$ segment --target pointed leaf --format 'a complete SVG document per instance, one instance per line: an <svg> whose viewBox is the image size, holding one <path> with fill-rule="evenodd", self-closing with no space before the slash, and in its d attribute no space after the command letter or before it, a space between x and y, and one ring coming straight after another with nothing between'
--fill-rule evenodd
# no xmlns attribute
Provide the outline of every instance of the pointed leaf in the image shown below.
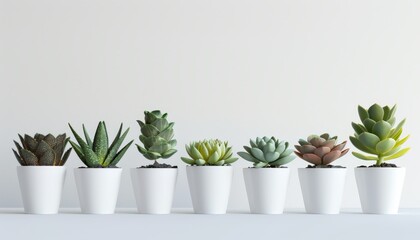
<svg viewBox="0 0 420 240"><path fill-rule="evenodd" d="M111 162L111 163L108 165L113 167L117 165L118 163L122 158L128 149L130 147L134 140L133 140L131 141L120 150L115 157Z"/></svg>
<svg viewBox="0 0 420 240"><path fill-rule="evenodd" d="M39 165L42 166L54 166L55 154L52 149L48 151L46 151L39 159Z"/></svg>
<svg viewBox="0 0 420 240"><path fill-rule="evenodd" d="M234 157L229 158L224 160L224 164L230 164L238 160L238 158Z"/></svg>
<svg viewBox="0 0 420 240"><path fill-rule="evenodd" d="M209 158L207 162L210 164L215 164L220 158L220 156L218 152L217 151L213 153Z"/></svg>
<svg viewBox="0 0 420 240"><path fill-rule="evenodd" d="M35 139L30 136L25 134L24 137L25 144L26 148L27 149L32 152L35 152L37 147L38 143Z"/></svg>
<svg viewBox="0 0 420 240"><path fill-rule="evenodd" d="M110 164L114 159L117 154L118 149L119 149L128 133L130 129L131 128L127 128L126 130L121 137L115 139L115 143L109 148L107 155L104 162L102 163L106 166Z"/></svg>
<svg viewBox="0 0 420 240"><path fill-rule="evenodd" d="M70 144L78 156L81 161L87 166L86 161L85 163L85 158L82 150L80 146L79 146L75 143L73 141L69 141Z"/></svg>
<svg viewBox="0 0 420 240"><path fill-rule="evenodd" d="M199 166L201 166L207 163L206 162L206 161L202 159L197 159L196 161L195 159L195 164Z"/></svg>
<svg viewBox="0 0 420 240"><path fill-rule="evenodd" d="M22 159L24 160L27 166L31 166L38 165L38 158L31 152L25 149L22 149L21 154Z"/></svg>
<svg viewBox="0 0 420 240"><path fill-rule="evenodd" d="M87 145L91 148L93 147L93 144L91 139L86 129L84 124L82 124L82 126L83 130Z"/></svg>
<svg viewBox="0 0 420 240"><path fill-rule="evenodd" d="M191 146L191 148L189 149L191 153L191 157L194 159L203 159L203 157L199 151L197 150L195 146Z"/></svg>
<svg viewBox="0 0 420 240"><path fill-rule="evenodd" d="M401 157L407 153L410 149L411 148L405 148L390 156L385 157L384 160L390 160L395 159Z"/></svg>
<svg viewBox="0 0 420 240"><path fill-rule="evenodd" d="M368 118L364 120L363 123L364 127L368 130L367 131L371 132L373 127L376 123L375 121L369 118Z"/></svg>
<svg viewBox="0 0 420 240"><path fill-rule="evenodd" d="M192 165L196 162L192 159L184 157L181 157L181 160L186 163Z"/></svg>
<svg viewBox="0 0 420 240"><path fill-rule="evenodd" d="M363 126L363 125L352 122L352 126L354 130L357 134L360 134L368 130Z"/></svg>
<svg viewBox="0 0 420 240"><path fill-rule="evenodd" d="M64 154L62 159L59 163L59 166L62 166L67 162L68 158L70 155L72 148L69 148Z"/></svg>
<svg viewBox="0 0 420 240"><path fill-rule="evenodd" d="M18 161L21 166L25 166L26 164L25 162L13 148L12 150L14 154L14 155Z"/></svg>
<svg viewBox="0 0 420 240"><path fill-rule="evenodd" d="M253 157L253 156L246 152L238 152L237 154L242 158L245 160L252 162L259 163L257 162L261 162L259 160Z"/></svg>
<svg viewBox="0 0 420 240"><path fill-rule="evenodd" d="M265 159L263 152L258 148L253 148L252 147L251 152L253 156L254 157L261 161L268 162Z"/></svg>
<svg viewBox="0 0 420 240"><path fill-rule="evenodd" d="M96 130L93 143L93 150L97 156L98 160L101 165L103 164L107 154L108 148L108 140L104 122L99 122L99 123Z"/></svg>
<svg viewBox="0 0 420 240"><path fill-rule="evenodd" d="M169 158L177 152L177 150L175 149L171 149L162 154L162 158L164 159L168 159Z"/></svg>
<svg viewBox="0 0 420 240"><path fill-rule="evenodd" d="M355 147L364 152L372 154L376 154L377 153L373 150L365 146L356 138L352 136L350 136L350 140Z"/></svg>
<svg viewBox="0 0 420 240"><path fill-rule="evenodd" d="M359 105L358 108L358 112L360 119L362 122L366 119L370 117L369 116L368 111Z"/></svg>
<svg viewBox="0 0 420 240"><path fill-rule="evenodd" d="M292 161L297 157L293 155L288 155L290 156L283 157L273 162L269 163L272 166L281 166L286 164Z"/></svg>
<svg viewBox="0 0 420 240"><path fill-rule="evenodd" d="M358 158L362 160L369 160L376 161L379 159L375 156L368 156L360 153L354 152L352 152L353 155Z"/></svg>
<svg viewBox="0 0 420 240"><path fill-rule="evenodd" d="M396 128L391 131L390 136L391 137L393 138L401 129L402 132L402 128L406 121L406 119L403 119L396 127Z"/></svg>
<svg viewBox="0 0 420 240"><path fill-rule="evenodd" d="M394 147L395 148L401 146L403 144L409 139L410 135L408 135L402 139L397 141Z"/></svg>

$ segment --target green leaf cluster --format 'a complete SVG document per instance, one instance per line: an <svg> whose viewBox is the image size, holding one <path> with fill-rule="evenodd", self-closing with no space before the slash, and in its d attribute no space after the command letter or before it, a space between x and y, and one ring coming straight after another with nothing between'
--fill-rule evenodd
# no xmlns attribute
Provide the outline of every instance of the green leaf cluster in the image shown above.
<svg viewBox="0 0 420 240"><path fill-rule="evenodd" d="M167 113L162 114L160 110L150 111L144 111L145 117L145 121L136 120L140 126L141 130L141 134L139 138L143 145L143 146L136 144L139 151L144 157L150 160L156 160L160 158L167 159L173 155L178 151L175 149L177 142L174 138L174 123L167 120Z"/></svg>
<svg viewBox="0 0 420 240"><path fill-rule="evenodd" d="M83 124L83 129L85 140L76 132L70 124L69 125L72 132L78 143L78 144L72 141L69 141L78 156L85 165L90 168L99 168L116 167L116 165L121 159L131 145L133 141L131 141L120 150L119 149L129 131L129 128L122 133L123 124L121 124L118 133L113 141L109 146L108 135L107 130L105 122L101 121L98 125L95 133L93 141L91 139L89 135L86 130L85 126Z"/></svg>
<svg viewBox="0 0 420 240"><path fill-rule="evenodd" d="M250 142L250 146L243 146L246 152L241 151L237 153L242 158L253 163L254 167L258 168L265 167L279 167L288 163L295 159L296 155L292 155L293 150L288 148L290 143L283 141L278 140L274 137L268 137L266 136L262 138L257 137L255 141L251 139Z"/></svg>
<svg viewBox="0 0 420 240"><path fill-rule="evenodd" d="M395 104L392 108L388 106L381 107L379 104L374 104L367 109L366 109L358 105L358 111L361 123L356 123L352 122L352 126L355 132L354 136L350 136L350 140L356 148L365 153L353 152L352 154L359 159L366 160L376 161L376 165L380 165L384 161L395 159L400 157L407 153L410 148L402 148L402 145L408 140L409 136L401 137L403 130L403 126L406 120L405 119L395 125L396 121L395 114L397 108Z"/></svg>
<svg viewBox="0 0 420 240"><path fill-rule="evenodd" d="M21 144L16 141L14 141L17 150L12 149L15 156L19 163L23 166L61 166L65 164L71 152L72 147L65 151L66 146L69 140L66 136L66 134L62 134L55 137L51 134L44 135L37 133L32 137L25 134L23 138L20 134L19 136Z"/></svg>
<svg viewBox="0 0 420 240"><path fill-rule="evenodd" d="M192 142L192 143L186 146L186 150L190 158L182 157L181 158L186 164L201 166L205 165L212 166L220 166L229 165L239 159L231 156L233 155L232 147L228 145L228 142L224 142L217 139L214 140L205 140L196 142Z"/></svg>

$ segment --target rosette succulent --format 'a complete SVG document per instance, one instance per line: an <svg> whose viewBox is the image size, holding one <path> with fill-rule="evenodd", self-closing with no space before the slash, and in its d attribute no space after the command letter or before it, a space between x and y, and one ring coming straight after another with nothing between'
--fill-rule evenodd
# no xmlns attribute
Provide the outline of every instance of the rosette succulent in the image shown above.
<svg viewBox="0 0 420 240"><path fill-rule="evenodd" d="M244 146L245 152L238 152L238 155L244 159L253 163L254 167L258 168L265 167L279 167L288 163L295 159L295 157L293 154L292 156L293 150L288 148L290 143L283 141L278 140L274 137L265 137L261 138L257 137L255 141L250 140L250 146Z"/></svg>
<svg viewBox="0 0 420 240"><path fill-rule="evenodd" d="M324 166L328 165L339 158L345 155L350 149L344 149L347 142L347 140L339 144L336 144L337 140L337 136L332 137L327 133L317 136L319 135L310 135L307 140L299 139L299 145L295 145L296 150L295 153L297 156L308 162L317 166Z"/></svg>
<svg viewBox="0 0 420 240"><path fill-rule="evenodd" d="M192 143L186 146L186 150L190 158L182 157L181 158L186 164L201 166L205 165L210 166L220 166L229 165L239 159L232 156L233 154L232 147L228 145L228 142L224 142L217 139L215 140L205 140L196 142L192 142Z"/></svg>
<svg viewBox="0 0 420 240"><path fill-rule="evenodd" d="M131 141L120 150L119 149L123 142L129 130L129 128L122 133L123 124L121 124L118 132L113 142L109 145L107 129L104 121L100 121L98 125L95 133L93 141L91 139L85 128L83 124L83 129L85 140L81 138L69 123L69 126L72 132L78 143L78 144L72 141L70 143L78 156L85 165L90 168L114 168L121 159L131 145L133 141Z"/></svg>
<svg viewBox="0 0 420 240"><path fill-rule="evenodd" d="M143 146L136 144L139 151L147 159L155 161L161 158L166 159L170 157L178 151L175 149L177 142L174 138L174 123L167 120L167 113L162 114L160 110L150 111L144 111L145 117L145 121L136 120L140 126L141 130L141 134L139 138L143 145Z"/></svg>
<svg viewBox="0 0 420 240"><path fill-rule="evenodd" d="M37 133L32 137L25 134L23 138L20 134L19 137L22 145L15 141L14 141L17 151L13 149L14 154L19 163L23 166L61 166L65 164L71 152L72 148L70 148L65 151L66 146L69 140L66 136L66 134L62 134L55 137L50 134L44 135Z"/></svg>
<svg viewBox="0 0 420 240"><path fill-rule="evenodd" d="M358 105L358 111L360 119L362 123L352 123L352 126L355 132L354 136L350 136L350 140L355 147L366 154L356 152L352 152L353 155L359 159L366 160L376 161L376 166L380 166L385 161L399 158L408 152L410 148L402 148L402 145L408 140L409 136L401 137L403 129L402 129L405 122L405 119L395 126L396 119L394 115L396 111L396 104L392 107L386 106L382 107L377 104L373 104L368 110Z"/></svg>

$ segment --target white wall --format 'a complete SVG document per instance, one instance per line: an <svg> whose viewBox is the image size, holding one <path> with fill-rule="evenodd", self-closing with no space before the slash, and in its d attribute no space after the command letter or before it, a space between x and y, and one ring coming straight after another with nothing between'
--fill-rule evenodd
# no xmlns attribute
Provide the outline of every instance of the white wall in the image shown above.
<svg viewBox="0 0 420 240"><path fill-rule="evenodd" d="M56 133L69 132L67 121L79 129L84 122L93 134L98 120L105 120L111 132L116 132L120 121L131 127L129 138L138 141L139 129L135 121L143 117L143 111L158 108L168 112L170 119L176 122L176 136L179 142L179 152L168 162L181 166L174 207L191 207L184 166L179 157L186 154L183 145L192 140L216 137L229 140L238 152L251 136L274 135L294 143L301 137L327 131L340 136L340 140L347 139L352 132L350 122L358 119L356 106L360 104L366 106L375 102L383 104L399 104L398 118L408 117L405 131L411 133L412 137L408 144L413 147L411 152L395 163L408 168L401 207L420 207L419 166L420 116L418 108L420 80L420 1L394 0L257 0L72 0L0 0L0 103L1 107L0 164L0 207L13 207L22 206L15 168L17 164L11 150L18 133ZM119 165L125 169L120 193L119 207L135 207L128 168L148 163L133 146ZM352 168L365 163L349 155L336 162L349 168L343 207L360 207ZM241 170L249 162L239 161L235 165L235 176L230 204L230 209L247 209L247 203ZM83 165L73 152L67 165L69 170L62 203L63 207L78 207L78 201L71 169ZM303 160L297 159L289 165L292 171L286 207L303 207L296 168L307 166Z"/></svg>

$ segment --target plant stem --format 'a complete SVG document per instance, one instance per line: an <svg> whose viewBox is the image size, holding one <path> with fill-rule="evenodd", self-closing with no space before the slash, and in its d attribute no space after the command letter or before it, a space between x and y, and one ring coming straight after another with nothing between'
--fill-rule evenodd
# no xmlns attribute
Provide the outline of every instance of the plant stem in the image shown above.
<svg viewBox="0 0 420 240"><path fill-rule="evenodd" d="M378 161L377 159L376 165L379 166L381 165L383 161L383 157L382 156L378 156Z"/></svg>

